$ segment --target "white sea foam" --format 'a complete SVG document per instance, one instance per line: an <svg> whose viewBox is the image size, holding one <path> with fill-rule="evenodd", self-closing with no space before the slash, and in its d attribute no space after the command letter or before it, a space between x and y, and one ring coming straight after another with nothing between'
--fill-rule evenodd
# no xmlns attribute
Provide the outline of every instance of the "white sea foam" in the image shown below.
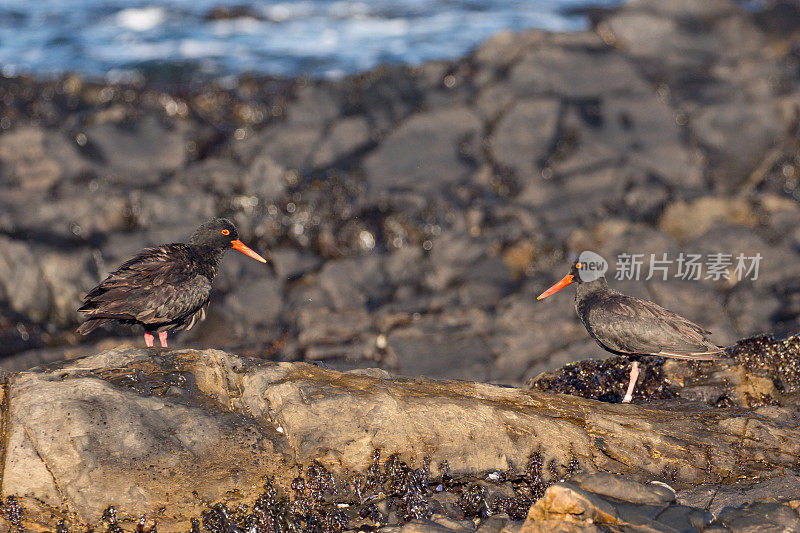
<svg viewBox="0 0 800 533"><path fill-rule="evenodd" d="M591 4L614 4L621 0L279 0L274 3L249 0L0 0L0 65L5 71L55 73L68 71L117 78L151 63L190 63L215 76L233 76L246 71L288 76L302 74L321 77L338 77L386 63L418 63L433 59L452 59L460 56L500 30L516 31L534 27L556 30L578 29L587 23L582 17L564 15L563 8ZM218 6L244 6L243 16L219 21L207 16Z"/></svg>
<svg viewBox="0 0 800 533"><path fill-rule="evenodd" d="M230 47L223 42L204 41L193 39L186 39L180 42L178 49L181 56L188 59L201 59L207 57L216 57L225 55Z"/></svg>
<svg viewBox="0 0 800 533"><path fill-rule="evenodd" d="M296 20L318 15L319 11L312 2L300 0L302 1L283 2L275 4L266 8L266 15L271 21L278 22L282 22L290 20Z"/></svg>
<svg viewBox="0 0 800 533"><path fill-rule="evenodd" d="M142 8L130 8L119 11L116 15L116 22L124 28L139 32L147 31L157 27L165 21L166 17L166 11L163 7L151 6Z"/></svg>
<svg viewBox="0 0 800 533"><path fill-rule="evenodd" d="M243 18L225 19L213 22L213 32L215 36L223 38L238 36L245 34L255 35L266 31L265 22L249 17L241 17Z"/></svg>

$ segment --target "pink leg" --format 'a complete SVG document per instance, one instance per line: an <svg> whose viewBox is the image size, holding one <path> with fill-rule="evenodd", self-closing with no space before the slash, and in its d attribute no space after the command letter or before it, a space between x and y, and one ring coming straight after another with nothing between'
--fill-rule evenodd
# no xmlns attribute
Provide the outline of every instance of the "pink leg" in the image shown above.
<svg viewBox="0 0 800 533"><path fill-rule="evenodd" d="M162 347L168 347L167 342L168 331L163 331L158 333L160 343Z"/></svg>
<svg viewBox="0 0 800 533"><path fill-rule="evenodd" d="M627 391L621 403L630 403L632 399L632 395L639 375L638 361L633 361L631 366L630 379Z"/></svg>
<svg viewBox="0 0 800 533"><path fill-rule="evenodd" d="M147 347L153 347L154 343L154 336L151 334L145 331L144 336L145 342Z"/></svg>

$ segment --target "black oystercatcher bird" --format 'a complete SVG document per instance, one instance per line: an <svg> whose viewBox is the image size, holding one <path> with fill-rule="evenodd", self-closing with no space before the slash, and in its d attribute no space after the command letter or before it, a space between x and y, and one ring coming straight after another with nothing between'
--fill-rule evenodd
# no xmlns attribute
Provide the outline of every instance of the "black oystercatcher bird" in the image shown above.
<svg viewBox="0 0 800 533"><path fill-rule="evenodd" d="M632 361L629 384L623 402L630 402L639 373L637 356L649 355L692 360L718 360L723 349L707 339L710 332L688 320L650 301L624 295L609 288L602 274L594 280L594 275L586 275L591 281L582 281L580 273L586 263L575 262L567 275L537 297L540 301L574 282L578 284L575 301L576 312L592 338L603 348L612 353L629 357Z"/></svg>
<svg viewBox="0 0 800 533"><path fill-rule="evenodd" d="M85 296L83 305L77 310L88 318L76 331L85 335L103 323L114 322L143 325L146 346L153 346L153 333L157 333L162 347L167 347L168 330L190 329L196 322L203 320L210 298L212 282L224 252L231 247L263 263L269 262L238 240L238 233L234 224L225 218L215 218L201 225L192 236L188 244L174 243L146 249L124 263Z"/></svg>

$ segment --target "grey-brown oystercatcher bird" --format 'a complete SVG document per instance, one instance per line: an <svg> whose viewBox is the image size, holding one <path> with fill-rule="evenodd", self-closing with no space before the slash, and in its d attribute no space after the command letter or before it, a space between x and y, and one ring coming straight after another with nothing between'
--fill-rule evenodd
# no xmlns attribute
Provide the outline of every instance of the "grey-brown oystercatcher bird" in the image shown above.
<svg viewBox="0 0 800 533"><path fill-rule="evenodd" d="M639 373L637 357L643 355L652 355L679 359L698 360L718 360L723 349L707 339L710 332L688 320L648 300L627 296L609 288L604 277L586 276L590 281L582 281L580 273L587 266L579 261L573 264L567 275L537 297L537 301L547 297L573 283L577 283L575 306L577 314L592 338L604 349L614 354L626 356L632 360L630 379L623 402L630 402Z"/></svg>
<svg viewBox="0 0 800 533"><path fill-rule="evenodd" d="M154 333L157 333L162 347L167 347L167 331L187 329L205 318L205 312L210 300L212 282L224 252L232 248L264 263L273 264L238 240L238 233L234 224L225 218L215 218L201 225L192 236L189 243L173 243L146 249L120 266L85 296L83 305L78 309L87 319L76 331L85 335L104 323L115 322L143 325L146 346L153 347Z"/></svg>

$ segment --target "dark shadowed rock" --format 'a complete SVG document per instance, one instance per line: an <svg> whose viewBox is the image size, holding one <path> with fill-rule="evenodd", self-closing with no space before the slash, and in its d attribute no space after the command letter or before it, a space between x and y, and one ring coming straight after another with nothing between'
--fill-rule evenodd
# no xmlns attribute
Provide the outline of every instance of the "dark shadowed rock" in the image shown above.
<svg viewBox="0 0 800 533"><path fill-rule="evenodd" d="M207 158L199 162L188 166L184 171L177 174L176 179L178 183L184 184L187 189L205 191L215 193L223 193L231 191L244 189L243 177L246 171L242 166L230 160L218 158Z"/></svg>
<svg viewBox="0 0 800 533"><path fill-rule="evenodd" d="M265 327L276 324L281 317L283 309L283 286L280 280L276 280L269 275L257 276L256 275L242 276L242 281L237 283L234 291L225 298L224 302L218 310L219 314L225 317L240 338L248 338L256 331L263 331Z"/></svg>
<svg viewBox="0 0 800 533"><path fill-rule="evenodd" d="M320 257L312 253L292 248L279 248L272 250L272 255L278 275L282 280L291 279L299 277L309 272L316 270L322 261Z"/></svg>
<svg viewBox="0 0 800 533"><path fill-rule="evenodd" d="M494 80L498 72L506 69L517 62L528 47L547 40L551 35L547 32L534 30L523 34L506 31L501 32L488 39L475 50L472 57L473 62L476 67L484 71L481 80L485 82Z"/></svg>
<svg viewBox="0 0 800 533"><path fill-rule="evenodd" d="M791 531L800 529L800 517L797 512L797 501L788 503L776 502L758 502L747 504L738 508L726 508L721 511L717 519L713 522L713 526L721 526L732 532L743 532L743 533Z"/></svg>
<svg viewBox="0 0 800 533"><path fill-rule="evenodd" d="M291 124L312 126L320 128L329 123L340 115L340 105L338 92L325 85L317 83L304 83L297 91L294 96L295 100L287 114L287 122Z"/></svg>
<svg viewBox="0 0 800 533"><path fill-rule="evenodd" d="M46 190L55 185L62 176L62 170L58 161L47 155L45 144L46 133L40 128L30 126L19 128L0 137L0 164L2 164L3 176L2 181L8 184L16 185L28 190Z"/></svg>
<svg viewBox="0 0 800 533"><path fill-rule="evenodd" d="M133 193L129 200L135 215L133 219L138 227L164 230L169 228L173 231L182 227L197 226L215 215L216 211L215 198L210 194L205 194L194 191L161 193L144 191L140 194ZM177 237L181 240L187 239L194 231L190 231ZM186 213L184 208L188 205L192 206L191 212Z"/></svg>
<svg viewBox="0 0 800 533"><path fill-rule="evenodd" d="M328 262L321 270L319 276L320 288L328 294L332 303L337 310L363 308L369 305L374 305L382 300L385 295L383 291L388 291L380 264L382 259L377 255L371 254L361 257L351 258Z"/></svg>
<svg viewBox="0 0 800 533"><path fill-rule="evenodd" d="M306 347L317 345L332 346L339 345L339 355L345 355L348 351L350 342L358 339L370 329L372 323L369 316L365 311L352 309L335 311L325 307L316 308L310 307L299 312L296 323L299 330L297 340L300 345Z"/></svg>
<svg viewBox="0 0 800 533"><path fill-rule="evenodd" d="M466 179L473 167L459 155L461 143L474 142L481 129L480 121L469 108L457 107L416 115L407 120L383 140L379 147L365 158L364 166L371 192L376 195L397 190L433 191Z"/></svg>
<svg viewBox="0 0 800 533"><path fill-rule="evenodd" d="M711 521L711 515L697 509L675 503L674 493L662 486L636 483L607 474L593 474L588 476L580 475L565 483L559 483L548 488L543 497L532 506L527 519L519 532L594 531L614 530L627 531L638 530L664 532L671 531L689 531L700 530Z"/></svg>
<svg viewBox="0 0 800 533"><path fill-rule="evenodd" d="M774 97L783 77L788 74L779 63L766 60L765 37L735 3L722 0L700 4L688 2L664 3L649 1L638 2L604 18L597 28L607 41L617 44L629 54L649 76L671 91L673 99L691 104L683 108L689 110L696 104L702 104L688 115L682 114L681 122L688 122L697 143L709 157L710 176L719 187L729 190L741 185L760 164L789 123L775 104ZM710 65L724 63L726 67L718 70Z"/></svg>
<svg viewBox="0 0 800 533"><path fill-rule="evenodd" d="M35 350L43 347L47 334L40 324L32 321L24 315L10 308L8 304L2 304L0 308L0 353L3 357L2 368L6 370L23 370L38 363L29 364L25 361L38 359L36 354L26 354L26 350ZM5 364L16 359L22 359L21 364L17 366ZM56 352L63 353L63 349ZM59 359L63 356L59 356L54 359Z"/></svg>
<svg viewBox="0 0 800 533"><path fill-rule="evenodd" d="M734 509L740 508L750 502L758 500L768 500L776 498L776 494L783 497L800 495L800 477L797 472L788 472L783 475L753 483L741 482L719 487L706 487L702 486L677 492L677 501L684 505L708 509L713 515L718 516L724 508L732 515Z"/></svg>
<svg viewBox="0 0 800 533"><path fill-rule="evenodd" d="M109 166L112 172L124 178L136 177L140 179L148 178L154 180L163 172L174 171L186 164L187 156L186 125L180 122L165 125L156 116L148 116L130 124L118 124L107 122L91 125L85 128L84 133L87 140L97 151L96 159L101 163Z"/></svg>
<svg viewBox="0 0 800 533"><path fill-rule="evenodd" d="M262 14L248 6L244 5L235 5L231 6L215 6L203 16L207 20L221 20L247 18L258 20L264 20L265 18Z"/></svg>
<svg viewBox="0 0 800 533"><path fill-rule="evenodd" d="M290 169L304 169L309 165L311 156L317 143L319 142L321 133L318 126L281 122L249 135L241 140L234 141L233 149L236 154L245 164L250 165L261 155L267 155L278 164Z"/></svg>
<svg viewBox="0 0 800 533"><path fill-rule="evenodd" d="M743 22L743 14L729 0L715 0L699 3L685 1L665 3L654 0L644 0L611 14L603 19L600 31L604 38L618 44L625 49L627 54L639 60L646 60L660 73L681 73L681 69L704 66L716 56L735 56L758 45L761 37L752 25ZM739 28L739 36L726 32L727 27Z"/></svg>
<svg viewBox="0 0 800 533"><path fill-rule="evenodd" d="M111 188L100 187L94 190L88 189L75 194L57 195L32 195L18 189L4 192L0 202L6 205L6 210L11 216L11 231L25 235L32 239L59 246L79 242L86 242L97 235L123 231L129 228L132 215L129 196Z"/></svg>
<svg viewBox="0 0 800 533"><path fill-rule="evenodd" d="M389 349L395 354L399 365L398 372L410 376L419 375L439 379L447 377L457 379L467 379L471 376L488 376L492 358L491 351L482 337L480 329L472 324L480 323L468 314L455 313L434 318L421 320L406 327L395 328L387 337ZM478 314L477 310L471 314Z"/></svg>
<svg viewBox="0 0 800 533"><path fill-rule="evenodd" d="M551 99L533 99L519 101L507 111L495 128L491 144L493 154L497 162L525 176L537 175L544 164L554 137L558 118L559 108L558 101Z"/></svg>
<svg viewBox="0 0 800 533"><path fill-rule="evenodd" d="M416 520L409 522L401 527L398 526L381 528L380 532L393 533L463 533L475 531L475 524L470 521L457 521L447 517L434 515L430 520Z"/></svg>
<svg viewBox="0 0 800 533"><path fill-rule="evenodd" d="M649 92L645 83L636 72L634 66L622 56L611 53L598 36L583 34L568 35L559 43L554 43L543 46L532 46L512 69L509 76L509 84L518 96L545 95L560 95L572 99L588 98L596 96L602 92L635 94Z"/></svg>
<svg viewBox="0 0 800 533"><path fill-rule="evenodd" d="M33 252L22 242L0 236L0 286L2 290L3 300L7 301L12 309L37 321L43 321L49 316L50 300L49 290L44 280L40 265Z"/></svg>
<svg viewBox="0 0 800 533"><path fill-rule="evenodd" d="M714 170L712 176L715 181L729 190L741 185L757 167L771 148L777 144L786 127L785 122L775 104L769 101L757 102L739 101L713 106L706 106L692 119L692 130L697 137L698 142L709 152Z"/></svg>
<svg viewBox="0 0 800 533"><path fill-rule="evenodd" d="M320 143L312 158L313 167L322 168L327 167L344 159L358 150L365 147L371 140L370 126L364 117L356 116L352 117L345 117L333 123L324 138Z"/></svg>
<svg viewBox="0 0 800 533"><path fill-rule="evenodd" d="M91 287L98 277L97 258L90 250L82 248L70 253L65 253L52 250L41 250L39 261L43 278L49 289L50 297L50 320L55 323L66 326L74 324L78 319L77 311L87 287Z"/></svg>

